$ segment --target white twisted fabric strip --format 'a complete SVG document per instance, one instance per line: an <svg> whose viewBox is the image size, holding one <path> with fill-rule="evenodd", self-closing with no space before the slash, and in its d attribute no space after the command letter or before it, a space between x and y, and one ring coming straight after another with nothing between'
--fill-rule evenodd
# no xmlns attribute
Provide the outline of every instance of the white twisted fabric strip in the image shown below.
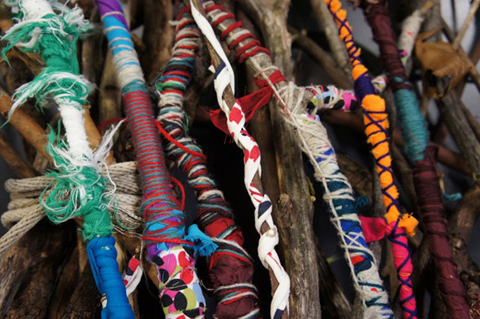
<svg viewBox="0 0 480 319"><path fill-rule="evenodd" d="M240 106L236 102L230 111L226 102L223 98L224 91L229 86L234 94L234 73L226 55L216 37L214 32L206 18L191 3L192 11L192 15L199 28L220 57L222 61L215 74L214 84L218 102L222 110L226 114L228 128L237 145L244 150L244 159L245 171L244 182L255 209L255 226L261 237L259 242L258 251L259 258L264 266L272 270L279 284L273 295L270 311L271 318L279 319L288 307L288 301L290 290L290 278L282 266L275 248L279 241L277 229L271 216L272 212L272 204L269 198L266 194L262 194L253 183L253 178L257 172L261 177L260 154L259 147L255 141L244 128L245 120L245 116ZM261 227L264 222L271 228L265 233L261 234Z"/></svg>

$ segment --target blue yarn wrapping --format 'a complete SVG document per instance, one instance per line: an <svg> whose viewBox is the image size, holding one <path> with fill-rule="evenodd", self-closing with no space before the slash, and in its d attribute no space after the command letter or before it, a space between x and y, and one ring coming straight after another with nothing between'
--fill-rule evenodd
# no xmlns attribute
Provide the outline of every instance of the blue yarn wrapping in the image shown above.
<svg viewBox="0 0 480 319"><path fill-rule="evenodd" d="M407 89L400 89L394 93L395 102L402 127L402 135L405 142L405 150L410 161L415 162L419 160L423 160L425 157L425 149L428 145L429 136L424 117L422 116L415 93L411 90Z"/></svg>
<svg viewBox="0 0 480 319"><path fill-rule="evenodd" d="M115 239L111 236L105 237L97 237L91 240L87 246L87 251L94 278L98 288L101 294L106 296L107 300L107 305L102 311L102 319L134 319L135 317L127 298L125 285L119 272L119 267L116 260L117 254L115 246Z"/></svg>

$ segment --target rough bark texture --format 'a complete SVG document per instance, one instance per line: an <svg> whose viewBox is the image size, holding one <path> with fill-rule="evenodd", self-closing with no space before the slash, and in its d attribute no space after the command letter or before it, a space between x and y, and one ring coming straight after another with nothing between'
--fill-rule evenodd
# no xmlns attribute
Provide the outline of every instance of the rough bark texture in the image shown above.
<svg viewBox="0 0 480 319"><path fill-rule="evenodd" d="M91 267L88 266L84 268L74 292L61 319L90 319L97 318L101 310L101 302L100 304L101 297L96 286Z"/></svg>
<svg viewBox="0 0 480 319"><path fill-rule="evenodd" d="M349 81L344 83L345 87L343 88L349 88L349 89L353 87L353 79L351 79L351 66L349 58L345 46L338 36L338 30L336 25L325 3L325 1L321 0L310 0L310 3L314 12L326 35L329 43L330 49L343 74Z"/></svg>
<svg viewBox="0 0 480 319"><path fill-rule="evenodd" d="M79 262L79 255L78 246L75 246L70 256L61 273L50 303L48 311L48 319L60 319L63 315L70 299L76 288L79 278L80 273Z"/></svg>
<svg viewBox="0 0 480 319"><path fill-rule="evenodd" d="M143 5L144 11L144 25L143 42L146 48L145 53L142 57L141 62L145 73L145 77L148 82L155 79L158 72L160 70L166 65L171 55L171 49L173 44L174 34L174 29L169 23L173 18L173 10L172 1L168 0L154 1L156 0L145 0Z"/></svg>
<svg viewBox="0 0 480 319"><path fill-rule="evenodd" d="M56 280L58 271L74 244L74 227L71 222L56 226L44 219L31 230L14 246L4 255L0 262L0 317L19 318L41 318L45 317L50 299Z"/></svg>
<svg viewBox="0 0 480 319"><path fill-rule="evenodd" d="M299 147L295 139L295 133L292 127L288 125L280 113L282 108L276 100L269 105L274 135L274 143L276 155L280 194L288 194L293 206L297 211L298 218L292 228L283 224L286 220L282 216L282 211L274 212L273 217L280 233L280 239L283 246L290 245L294 247L302 247L302 249L296 249L294 254L288 249L284 251L285 257L285 267L292 281L290 300L290 317L295 318L309 317L313 312L319 316L321 312L319 299L318 280L318 266L315 257L315 247L312 227L313 213L313 204L308 191L308 185L302 165L302 155ZM292 69L290 61L290 45L285 46L282 37L282 32L286 32L285 21L276 18L272 11L265 7L258 8L258 4L247 1L242 4L257 25L258 25L260 15L264 25L260 27L264 38L268 36L267 47L274 57L282 52L282 57L278 57L274 64L282 69L285 65L284 76L291 77ZM272 61L268 57L258 56L246 60L246 65L255 73L272 65ZM228 19L218 25L217 31L222 31L232 24L234 20ZM309 278L309 285L297 286L299 274L304 278ZM297 239L293 242L289 242L289 238L293 238L294 234L301 234L302 240ZM303 260L304 266L299 265L298 260ZM282 82L278 85L286 85L286 82ZM311 97L306 93L306 100ZM265 73L268 77L271 70ZM281 15L285 13L285 6ZM251 61L255 58L256 64ZM271 200L276 201L277 197ZM257 64L261 70L257 69Z"/></svg>
<svg viewBox="0 0 480 319"><path fill-rule="evenodd" d="M480 143L470 126L464 112L463 112L459 106L459 100L455 92L452 92L447 95L438 101L438 106L450 132L454 138L466 161L474 176L480 176Z"/></svg>

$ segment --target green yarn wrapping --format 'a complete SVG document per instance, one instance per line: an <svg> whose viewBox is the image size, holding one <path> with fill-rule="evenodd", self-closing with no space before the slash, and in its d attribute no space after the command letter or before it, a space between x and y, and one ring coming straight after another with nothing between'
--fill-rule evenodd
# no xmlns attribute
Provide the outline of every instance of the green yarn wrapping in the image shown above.
<svg viewBox="0 0 480 319"><path fill-rule="evenodd" d="M111 234L113 228L108 210L110 200L105 192L106 187L105 178L97 172L96 168L92 166L80 166L72 164L72 160L63 154L67 152L67 146L65 142L55 137L55 133L51 132L49 138L49 142L46 149L54 160L57 171L52 171L46 174L56 180L40 195L40 201L49 219L56 224L61 223L73 217L84 215L84 221L82 234L85 240L89 240L97 236L107 236ZM54 184L51 192L46 191ZM56 140L57 145L53 146Z"/></svg>
<svg viewBox="0 0 480 319"><path fill-rule="evenodd" d="M51 3L53 9L60 14L47 14L41 18L28 19L26 8L19 6L22 16L25 20L21 21L11 28L3 38L9 43L2 51L2 56L6 60L6 52L16 45L26 52L40 53L47 67L31 82L20 87L14 94L15 103L12 107L9 115L29 97L35 97L40 107L50 93L59 105L80 110L87 100L91 85L83 76L79 75L76 44L80 35L89 30L88 21L83 18L83 12L77 8L71 10L63 5L56 3ZM92 154L77 153L72 152L68 145L51 131L49 143L46 148L54 161L56 170L46 174L56 180L41 194L40 201L47 215L52 222L58 224L76 216L84 216L83 236L86 241L98 236L107 236L111 234L113 228L108 210L110 203L110 194L106 192L106 181L100 172L100 157Z"/></svg>
<svg viewBox="0 0 480 319"><path fill-rule="evenodd" d="M16 45L20 46L24 52L32 52L41 54L46 66L38 76L31 82L20 87L13 96L15 102L11 109L10 114L29 97L35 96L38 102L45 101L46 96L52 93L55 97L80 108L85 103L90 90L90 85L79 73L79 68L77 57L76 43L80 35L90 29L87 22L80 18L81 10L67 11L62 17L54 14L49 14L39 19L20 22L10 29L3 38L8 44L2 51L2 57L7 61L6 53Z"/></svg>

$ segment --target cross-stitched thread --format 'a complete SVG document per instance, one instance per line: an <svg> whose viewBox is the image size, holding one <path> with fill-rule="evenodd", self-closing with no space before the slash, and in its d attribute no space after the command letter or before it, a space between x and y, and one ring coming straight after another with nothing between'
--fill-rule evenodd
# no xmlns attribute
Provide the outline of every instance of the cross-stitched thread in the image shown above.
<svg viewBox="0 0 480 319"><path fill-rule="evenodd" d="M350 25L347 20L345 10L341 8L341 3L337 0L324 0L338 27L341 40L345 43L353 68L352 73L354 80L354 87L357 98L361 102L364 113L365 132L367 136L367 140L372 146L372 152L376 160L377 168L381 183L384 203L387 210L385 217L387 221L387 229L388 237L392 244L395 266L397 270L400 287L400 302L403 312L404 318L417 318L416 304L412 289L411 274L413 267L411 261L411 254L405 232L412 234L417 223L415 219L407 215L401 216L399 206L397 201L398 191L394 183L387 137L388 120L385 108L385 101L376 95L367 70L359 57L360 51L354 43Z"/></svg>
<svg viewBox="0 0 480 319"><path fill-rule="evenodd" d="M412 84L408 80L399 55L395 38L395 34L392 28L385 0L381 0L376 4L363 3L366 17L372 29L375 41L379 44L381 59L389 77L402 127L402 136L406 143L405 148L409 160L413 162L415 186L421 211L427 230L428 239L430 243L429 247L433 255L437 273L437 279L446 308L450 318L465 318L469 316L469 309L466 299L466 294L457 272L456 266L453 261L446 228L447 223L443 209L442 194L436 177L435 158L431 149L429 156L425 157L428 140L428 132L415 95Z"/></svg>

